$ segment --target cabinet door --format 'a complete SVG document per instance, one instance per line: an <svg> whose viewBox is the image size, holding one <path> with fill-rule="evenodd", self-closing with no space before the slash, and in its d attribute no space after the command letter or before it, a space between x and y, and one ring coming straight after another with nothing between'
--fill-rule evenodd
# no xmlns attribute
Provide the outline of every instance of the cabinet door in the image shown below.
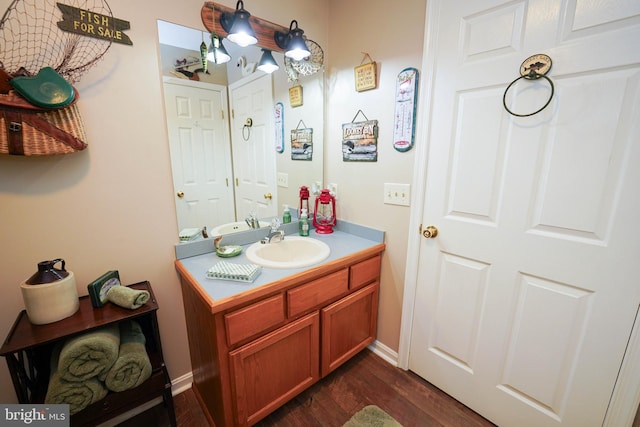
<svg viewBox="0 0 640 427"><path fill-rule="evenodd" d="M322 322L322 356L321 360L322 368L321 373L323 377L332 371L375 340L376 334L379 282L376 282L355 292L331 305L321 310Z"/></svg>
<svg viewBox="0 0 640 427"><path fill-rule="evenodd" d="M319 313L315 312L306 316L229 353L231 367L232 389L236 400L235 417L237 425L252 425L311 385L319 379Z"/></svg>

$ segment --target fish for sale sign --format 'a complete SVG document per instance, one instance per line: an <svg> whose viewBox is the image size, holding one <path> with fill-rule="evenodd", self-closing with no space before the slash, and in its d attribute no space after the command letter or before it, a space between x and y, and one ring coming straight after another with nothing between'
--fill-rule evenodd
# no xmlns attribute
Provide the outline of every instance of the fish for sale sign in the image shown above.
<svg viewBox="0 0 640 427"><path fill-rule="evenodd" d="M57 25L61 30L85 36L107 40L117 43L129 45L133 45L132 41L124 31L130 29L130 23L126 21L109 16L59 3L56 4L61 11L63 20L58 22Z"/></svg>

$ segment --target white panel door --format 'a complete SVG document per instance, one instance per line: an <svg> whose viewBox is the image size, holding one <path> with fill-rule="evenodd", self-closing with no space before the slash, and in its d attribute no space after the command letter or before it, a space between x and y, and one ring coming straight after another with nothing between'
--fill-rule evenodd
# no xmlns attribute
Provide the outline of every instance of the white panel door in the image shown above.
<svg viewBox="0 0 640 427"><path fill-rule="evenodd" d="M230 141L227 118L228 114L226 87L217 85L199 85L192 82L183 82L176 80L167 80L164 84L166 115L168 129L178 224L179 229L208 227L209 230L220 224L235 221L232 179Z"/></svg>
<svg viewBox="0 0 640 427"><path fill-rule="evenodd" d="M440 230L436 238L421 240L410 337L409 368L500 426L602 426L640 300L640 240L634 228L640 216L640 47L640 1L553 0L507 1L487 0L435 0L427 7L429 64L433 64L433 82L427 127L429 146L424 204L420 209L423 226L434 225ZM542 52L554 60L549 76L556 86L551 104L537 115L515 118L503 109L503 92L518 75L521 61ZM519 80L506 96L510 109L521 114L538 110L550 96L551 86L543 78L535 81Z"/></svg>
<svg viewBox="0 0 640 427"><path fill-rule="evenodd" d="M256 213L259 219L271 217L278 215L276 179L276 168L274 134L273 91L271 75L262 73L257 73L230 85L232 118L231 123L232 137L233 164L236 180L236 210L239 220L245 218L252 212ZM246 126L247 119L251 119L251 126Z"/></svg>

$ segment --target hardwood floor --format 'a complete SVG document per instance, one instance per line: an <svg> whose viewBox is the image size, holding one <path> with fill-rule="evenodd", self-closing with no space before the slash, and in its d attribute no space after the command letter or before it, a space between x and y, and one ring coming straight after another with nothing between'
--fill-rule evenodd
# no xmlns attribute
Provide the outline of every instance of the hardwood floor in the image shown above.
<svg viewBox="0 0 640 427"><path fill-rule="evenodd" d="M437 426L448 427L472 427L495 426L493 424L414 374L394 367L368 350L364 350L324 379L307 390L257 424L258 427L276 426L281 427L340 427L354 414L365 406L375 404L392 416L405 427ZM200 427L209 426L191 388L189 390L174 397L177 423L181 427ZM121 424L120 427L136 427L145 425L170 426L164 405L159 405Z"/></svg>

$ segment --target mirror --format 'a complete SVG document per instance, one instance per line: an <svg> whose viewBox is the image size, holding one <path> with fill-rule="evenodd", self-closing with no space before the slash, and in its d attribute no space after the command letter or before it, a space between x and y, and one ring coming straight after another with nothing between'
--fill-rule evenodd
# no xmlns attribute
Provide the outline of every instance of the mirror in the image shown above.
<svg viewBox="0 0 640 427"><path fill-rule="evenodd" d="M166 123L171 151L174 190L179 230L200 228L244 231L242 225L249 213L255 213L260 221L276 216L282 218L283 206L288 205L295 216L297 211L299 188L304 185L310 189L323 187L324 70L307 75L297 72L280 52L272 52L280 68L270 75L256 69L262 54L258 46L240 47L226 40L222 41L232 59L225 64L207 63L207 74L203 70L199 49L202 42L209 46L211 36L205 31L158 20L159 45L165 104ZM273 99L267 99L266 123L262 127L257 117L242 116L245 88L265 79L271 87ZM289 91L294 86L301 86L302 105L291 106ZM255 138L262 138L269 151L257 153L251 148ZM190 98L192 92L205 93L206 105L198 98ZM252 196L247 196L247 186L253 182L257 186ZM218 227L224 224L234 224L234 227ZM202 106L200 113L193 112ZM292 142L292 130L296 138ZM213 114L219 108L222 112Z"/></svg>

